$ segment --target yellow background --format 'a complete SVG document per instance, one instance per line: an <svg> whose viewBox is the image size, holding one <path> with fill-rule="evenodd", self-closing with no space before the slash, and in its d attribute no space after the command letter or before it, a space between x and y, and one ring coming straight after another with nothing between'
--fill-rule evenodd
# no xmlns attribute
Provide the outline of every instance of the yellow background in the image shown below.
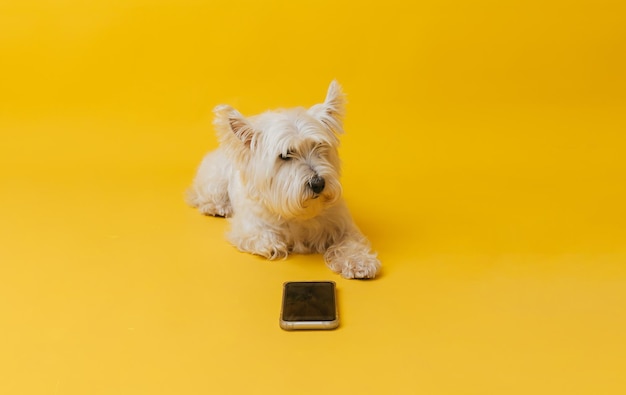
<svg viewBox="0 0 626 395"><path fill-rule="evenodd" d="M4 0L0 7L0 394L359 394L624 394L626 390L626 8L624 1L358 1L32 0ZM385 270L375 281L347 281L329 272L319 256L294 256L276 263L238 252L224 240L227 221L202 216L183 204L183 194L203 154L217 145L211 125L211 107L225 102L250 115L270 108L317 104L333 77L341 82L350 99L342 148L345 196L356 220L379 254ZM328 279L338 283L342 324L335 332L286 333L278 327L282 281Z"/></svg>

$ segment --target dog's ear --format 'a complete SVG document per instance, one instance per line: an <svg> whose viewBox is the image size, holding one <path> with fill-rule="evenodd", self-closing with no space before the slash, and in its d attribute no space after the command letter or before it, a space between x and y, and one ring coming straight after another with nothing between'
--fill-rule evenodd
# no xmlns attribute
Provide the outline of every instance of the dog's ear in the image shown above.
<svg viewBox="0 0 626 395"><path fill-rule="evenodd" d="M214 108L214 112L216 116L215 120L215 124L230 131L247 146L250 146L254 134L254 130L246 118L238 111L230 106L226 105L220 105Z"/></svg>
<svg viewBox="0 0 626 395"><path fill-rule="evenodd" d="M308 112L321 122L326 125L329 129L338 134L343 133L343 120L345 109L346 99L341 87L338 82L334 80L330 83L324 103L313 105Z"/></svg>

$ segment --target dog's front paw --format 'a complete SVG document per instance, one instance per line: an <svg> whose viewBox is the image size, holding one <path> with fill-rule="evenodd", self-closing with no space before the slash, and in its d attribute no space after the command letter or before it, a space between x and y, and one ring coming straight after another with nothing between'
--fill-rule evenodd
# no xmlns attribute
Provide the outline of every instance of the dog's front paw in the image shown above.
<svg viewBox="0 0 626 395"><path fill-rule="evenodd" d="M197 207L200 212L205 215L215 216L222 217L232 217L232 208L229 202L217 202L219 203L211 202L207 202L202 204Z"/></svg>
<svg viewBox="0 0 626 395"><path fill-rule="evenodd" d="M333 246L327 250L324 257L329 268L334 271L342 275L342 277L350 279L357 279L374 278L380 270L381 264L375 254L369 252L369 247L358 243L345 243L338 246Z"/></svg>
<svg viewBox="0 0 626 395"><path fill-rule="evenodd" d="M270 260L283 259L288 256L288 247L285 242L272 232L260 232L256 234L240 237L232 233L230 235L231 242L241 251L250 253L262 256Z"/></svg>
<svg viewBox="0 0 626 395"><path fill-rule="evenodd" d="M233 213L232 206L228 194L225 193L201 194L198 188L192 187L186 193L185 200L190 206L198 209L202 214L206 215L224 217L231 217Z"/></svg>

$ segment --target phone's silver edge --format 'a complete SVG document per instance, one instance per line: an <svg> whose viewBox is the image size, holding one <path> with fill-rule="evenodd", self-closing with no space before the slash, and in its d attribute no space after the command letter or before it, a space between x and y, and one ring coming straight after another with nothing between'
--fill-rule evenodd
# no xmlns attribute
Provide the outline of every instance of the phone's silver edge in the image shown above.
<svg viewBox="0 0 626 395"><path fill-rule="evenodd" d="M280 320L280 328L287 330L303 330L326 329L336 329L339 325L339 317L337 316L335 320L331 321L288 321Z"/></svg>

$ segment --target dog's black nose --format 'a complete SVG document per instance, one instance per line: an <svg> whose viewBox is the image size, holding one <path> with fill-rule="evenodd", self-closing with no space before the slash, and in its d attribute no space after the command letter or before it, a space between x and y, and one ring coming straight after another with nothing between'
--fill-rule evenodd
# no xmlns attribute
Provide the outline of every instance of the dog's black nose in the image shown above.
<svg viewBox="0 0 626 395"><path fill-rule="evenodd" d="M314 193L318 194L322 192L325 186L325 181L322 177L316 176L315 176L308 182L309 186L312 190Z"/></svg>

